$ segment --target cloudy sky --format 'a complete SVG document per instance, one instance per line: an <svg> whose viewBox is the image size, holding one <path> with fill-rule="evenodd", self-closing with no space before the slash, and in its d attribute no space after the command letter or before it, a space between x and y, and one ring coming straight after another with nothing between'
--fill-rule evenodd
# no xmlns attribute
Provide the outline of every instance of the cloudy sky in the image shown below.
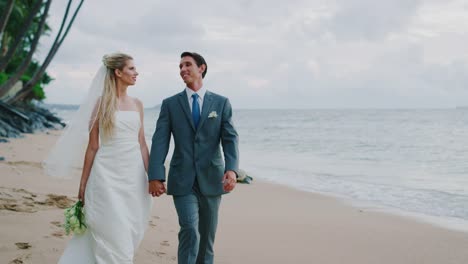
<svg viewBox="0 0 468 264"><path fill-rule="evenodd" d="M204 84L208 89L229 97L234 108L436 108L468 105L468 2L463 0L298 0L176 1L142 0L136 1L108 0L93 1L88 0L84 4L69 34L47 71L56 79L46 90L49 103L80 103L94 74L100 66L102 55L116 51L126 52L133 56L140 75L136 86L130 88L130 94L140 98L147 107L157 105L165 98L182 90L184 85L178 74L179 55L184 51L197 51L206 58L209 68ZM62 19L66 1L54 1L50 13L49 24L55 29L49 39L42 39L40 59L46 53Z"/></svg>

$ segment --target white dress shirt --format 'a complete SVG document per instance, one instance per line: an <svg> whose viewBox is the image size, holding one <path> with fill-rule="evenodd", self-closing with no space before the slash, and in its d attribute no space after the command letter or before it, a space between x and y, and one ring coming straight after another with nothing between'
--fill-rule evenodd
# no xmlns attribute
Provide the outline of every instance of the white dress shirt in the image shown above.
<svg viewBox="0 0 468 264"><path fill-rule="evenodd" d="M200 116L201 114L202 108L203 106L204 96L206 92L206 90L203 86L196 92L195 92L189 88L187 86L185 90L187 95L187 96L190 108L191 112L192 111L192 107L193 101L192 95L196 93L198 94L198 100L200 112Z"/></svg>

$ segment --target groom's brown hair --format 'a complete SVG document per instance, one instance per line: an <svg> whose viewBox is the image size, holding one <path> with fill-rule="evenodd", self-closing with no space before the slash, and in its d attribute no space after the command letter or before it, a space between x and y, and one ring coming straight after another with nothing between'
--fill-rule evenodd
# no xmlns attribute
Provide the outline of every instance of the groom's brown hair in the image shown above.
<svg viewBox="0 0 468 264"><path fill-rule="evenodd" d="M207 64L204 58L199 54L198 53L185 51L181 54L181 58L188 56L193 58L195 61L198 67L199 67L204 64L205 64L205 70L202 74L202 78L204 78L207 72L207 68L208 68Z"/></svg>

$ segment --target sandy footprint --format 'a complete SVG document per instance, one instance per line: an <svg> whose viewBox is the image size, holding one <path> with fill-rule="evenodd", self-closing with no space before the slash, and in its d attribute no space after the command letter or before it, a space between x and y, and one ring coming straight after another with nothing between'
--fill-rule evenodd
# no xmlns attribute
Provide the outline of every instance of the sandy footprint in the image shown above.
<svg viewBox="0 0 468 264"><path fill-rule="evenodd" d="M50 206L54 206L59 208L64 209L68 207L72 206L75 201L71 199L66 196L62 195L48 194L47 197L48 197L45 201L46 204Z"/></svg>
<svg viewBox="0 0 468 264"><path fill-rule="evenodd" d="M29 259L30 259L31 255L29 252L28 254L18 257L17 257L8 263L11 264L22 264L26 263L25 261Z"/></svg>
<svg viewBox="0 0 468 264"><path fill-rule="evenodd" d="M8 263L10 264L22 264L24 263L22 259L19 257L17 258L16 258L13 260Z"/></svg>
<svg viewBox="0 0 468 264"><path fill-rule="evenodd" d="M4 204L0 204L0 210L5 210L17 212L20 212L33 213L38 211L31 208L27 208L32 206L30 205L32 204L28 203L25 205L26 207L22 206L21 204L11 203L8 203Z"/></svg>
<svg viewBox="0 0 468 264"><path fill-rule="evenodd" d="M62 222L58 221L51 221L50 223L55 226L59 228L62 228Z"/></svg>
<svg viewBox="0 0 468 264"><path fill-rule="evenodd" d="M8 165L15 166L29 166L38 168L42 168L42 166L40 162L22 161L8 161L6 162Z"/></svg>
<svg viewBox="0 0 468 264"><path fill-rule="evenodd" d="M59 238L63 238L65 234L64 231L56 231L50 234L53 236Z"/></svg>
<svg viewBox="0 0 468 264"><path fill-rule="evenodd" d="M152 250L148 250L146 251L152 255L155 255L159 257L163 257L163 256L167 255L167 253L160 251Z"/></svg>
<svg viewBox="0 0 468 264"><path fill-rule="evenodd" d="M34 213L42 209L57 208L64 209L70 206L76 201L64 195L46 194L48 195L35 194L24 189L20 189L0 187L0 211L3 210L18 212Z"/></svg>
<svg viewBox="0 0 468 264"><path fill-rule="evenodd" d="M27 249L31 248L31 245L27 242L16 242L15 245L16 245L18 249Z"/></svg>

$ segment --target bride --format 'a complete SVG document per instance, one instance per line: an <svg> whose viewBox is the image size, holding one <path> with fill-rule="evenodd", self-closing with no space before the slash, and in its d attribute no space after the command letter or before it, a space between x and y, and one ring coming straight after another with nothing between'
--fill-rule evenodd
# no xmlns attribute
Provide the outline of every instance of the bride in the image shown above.
<svg viewBox="0 0 468 264"><path fill-rule="evenodd" d="M67 176L76 165L78 160L84 161L79 189L78 198L84 202L85 217L88 228L83 235L76 235L71 239L59 261L62 264L87 263L124 264L133 262L135 252L143 238L149 220L151 204L151 196L148 192L147 170L149 154L144 135L143 120L143 106L140 101L127 95L128 86L134 85L138 74L131 56L120 53L103 56L103 65L94 79L87 98L81 106L72 122L58 142L45 162L45 168L50 175Z"/></svg>

